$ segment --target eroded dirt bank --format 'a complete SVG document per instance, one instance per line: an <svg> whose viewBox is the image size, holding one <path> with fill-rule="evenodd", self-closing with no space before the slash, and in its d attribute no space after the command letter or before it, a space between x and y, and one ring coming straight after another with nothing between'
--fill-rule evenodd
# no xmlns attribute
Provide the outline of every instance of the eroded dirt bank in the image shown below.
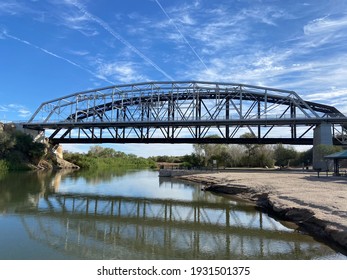
<svg viewBox="0 0 347 280"><path fill-rule="evenodd" d="M317 173L290 172L270 171L259 171L235 171L216 173L189 175L181 176L180 178L205 184L206 190L216 192L234 195L244 199L251 200L259 206L279 217L282 219L294 222L298 225L300 229L305 231L312 235L331 243L337 245L347 252L347 177L320 176L318 179Z"/></svg>

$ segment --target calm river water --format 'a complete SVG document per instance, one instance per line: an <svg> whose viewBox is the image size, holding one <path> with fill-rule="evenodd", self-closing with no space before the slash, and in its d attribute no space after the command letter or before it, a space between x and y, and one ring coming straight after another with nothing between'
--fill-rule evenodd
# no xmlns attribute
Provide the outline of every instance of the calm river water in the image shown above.
<svg viewBox="0 0 347 280"><path fill-rule="evenodd" d="M256 210L250 205L206 192L200 191L201 186L185 182L158 177L158 172L143 170L141 171L122 171L91 173L82 172L36 173L13 173L0 177L0 259L121 259L347 259L344 255L336 252L329 247L291 229L286 227L279 222Z"/></svg>

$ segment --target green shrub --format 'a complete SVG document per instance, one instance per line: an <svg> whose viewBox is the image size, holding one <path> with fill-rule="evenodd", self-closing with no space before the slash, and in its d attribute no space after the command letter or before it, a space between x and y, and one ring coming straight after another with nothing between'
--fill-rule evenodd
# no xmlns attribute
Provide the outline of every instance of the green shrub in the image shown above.
<svg viewBox="0 0 347 280"><path fill-rule="evenodd" d="M8 166L7 162L4 160L0 160L0 174L6 173L8 170L9 169Z"/></svg>
<svg viewBox="0 0 347 280"><path fill-rule="evenodd" d="M156 164L153 160L149 159L142 158L132 154L127 154L120 152L118 152L110 148L104 148L100 146L96 146L91 148L87 154L73 153L68 153L68 152L64 154L64 159L79 166L80 168L85 169L121 169L126 168L126 169L149 168L155 168Z"/></svg>

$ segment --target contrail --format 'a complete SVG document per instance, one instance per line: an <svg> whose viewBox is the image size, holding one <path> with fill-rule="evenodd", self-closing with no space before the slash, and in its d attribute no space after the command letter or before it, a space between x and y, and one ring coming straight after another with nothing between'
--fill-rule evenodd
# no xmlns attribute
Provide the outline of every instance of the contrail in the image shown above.
<svg viewBox="0 0 347 280"><path fill-rule="evenodd" d="M82 7L79 3L72 1L70 3L80 10L83 13L90 19L98 24L108 32L115 38L118 40L139 56L144 60L154 67L154 68L160 72L167 78L172 81L175 80L163 70L156 64L127 41L119 34L112 29L106 22L94 15L90 13Z"/></svg>
<svg viewBox="0 0 347 280"><path fill-rule="evenodd" d="M169 20L174 26L178 32L184 40L186 43L190 48L198 59L203 65L206 69L206 70L210 70L208 68L202 59L197 53L191 45L184 35L180 30L173 20L172 20L163 7L158 0L155 0L155 1L166 16Z"/></svg>
<svg viewBox="0 0 347 280"><path fill-rule="evenodd" d="M15 36L11 35L5 31L2 31L2 35L5 37L15 40L21 43L37 49L47 54L64 61L72 65L81 69L82 70L87 72L93 76L97 78L105 81L113 85L116 83L112 82L103 76L95 73L68 59L54 53L36 45L28 41L22 39Z"/></svg>

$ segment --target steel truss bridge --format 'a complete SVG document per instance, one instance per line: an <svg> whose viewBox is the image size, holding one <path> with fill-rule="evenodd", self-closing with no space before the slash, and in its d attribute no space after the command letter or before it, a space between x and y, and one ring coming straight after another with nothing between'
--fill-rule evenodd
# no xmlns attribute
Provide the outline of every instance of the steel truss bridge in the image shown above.
<svg viewBox="0 0 347 280"><path fill-rule="evenodd" d="M154 82L120 85L113 86L80 92L42 103L28 122L23 124L24 128L40 131L46 131L46 135L52 144L65 143L247 143L274 144L278 143L289 144L313 145L313 129L324 122L332 126L332 140L334 144L342 144L346 143L345 128L347 124L347 118L335 107L303 100L296 92L265 87L231 83L188 81L182 82ZM247 132L254 136L249 138L241 138Z"/></svg>
<svg viewBox="0 0 347 280"><path fill-rule="evenodd" d="M310 258L320 252L320 247L308 236L306 237L294 231L286 229L261 212L255 211L254 207L204 201L196 202L134 197L89 195L85 194L58 193L48 195L34 208L21 211L17 209L26 230L31 238L60 250L82 258L105 259L145 259L172 258L174 252L175 258L184 259L236 259L240 257L254 259L285 259Z"/></svg>

